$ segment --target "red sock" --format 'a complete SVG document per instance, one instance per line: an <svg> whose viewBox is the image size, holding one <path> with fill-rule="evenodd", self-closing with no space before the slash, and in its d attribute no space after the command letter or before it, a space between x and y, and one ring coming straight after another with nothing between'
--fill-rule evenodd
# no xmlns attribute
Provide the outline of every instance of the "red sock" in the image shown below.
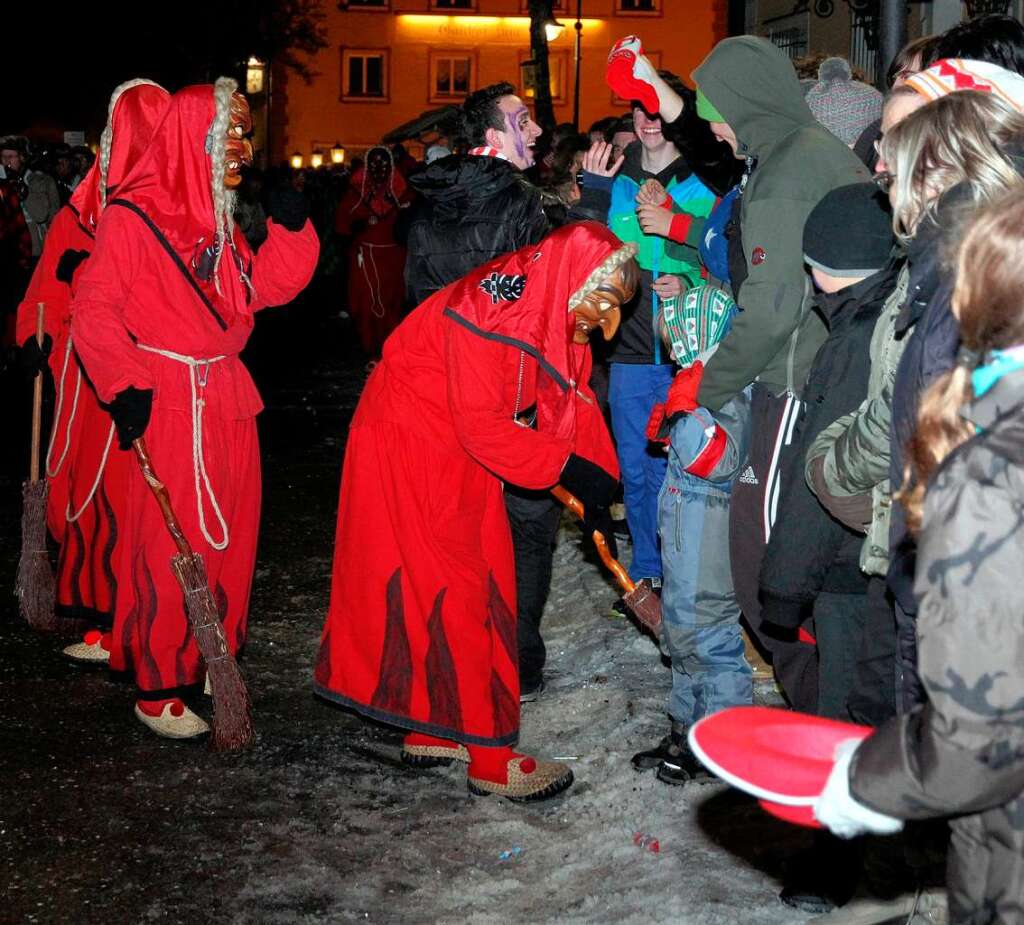
<svg viewBox="0 0 1024 925"><path fill-rule="evenodd" d="M454 749L458 747L458 743L453 741L435 737L416 732L410 732L404 737L403 744L410 746L442 747Z"/></svg>
<svg viewBox="0 0 1024 925"><path fill-rule="evenodd" d="M182 700L178 698L173 698L154 701L142 700L137 700L136 704L141 711L147 715L153 717L159 717L162 713L166 705L171 704L171 715L175 717L180 717L184 714L185 706Z"/></svg>
<svg viewBox="0 0 1024 925"><path fill-rule="evenodd" d="M507 747L484 747L468 745L467 748L470 754L469 776L502 785L507 784L508 780L507 775L508 764L511 759L524 757ZM526 757L521 763L520 767L523 773L529 774L535 769L536 764L533 758Z"/></svg>

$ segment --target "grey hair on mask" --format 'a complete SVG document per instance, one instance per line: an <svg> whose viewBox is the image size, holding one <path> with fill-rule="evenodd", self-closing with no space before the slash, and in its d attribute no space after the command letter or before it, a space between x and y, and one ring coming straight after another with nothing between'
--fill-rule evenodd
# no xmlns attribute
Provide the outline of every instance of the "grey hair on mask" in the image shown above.
<svg viewBox="0 0 1024 925"><path fill-rule="evenodd" d="M610 276L623 264L637 255L639 246L633 242L628 242L613 252L596 268L589 275L582 285L570 298L568 302L569 311L575 309L588 295L596 290L600 284Z"/></svg>
<svg viewBox="0 0 1024 925"><path fill-rule="evenodd" d="M216 250L213 269L213 275L216 291L221 294L218 270L225 246L234 248L233 241L235 194L224 186L226 171L226 152L227 134L230 123L230 109L231 97L238 89L238 81L227 77L219 77L214 84L215 116L206 138L206 149L211 159L211 178L215 228ZM251 291L253 285L243 273L243 280Z"/></svg>
<svg viewBox="0 0 1024 925"><path fill-rule="evenodd" d="M108 106L108 117L100 139L98 160L99 168L99 189L101 210L106 205L107 187L107 180L113 144L113 115L117 102L125 92L138 86L147 85L163 89L159 84L144 78L135 78L118 85L112 93Z"/></svg>

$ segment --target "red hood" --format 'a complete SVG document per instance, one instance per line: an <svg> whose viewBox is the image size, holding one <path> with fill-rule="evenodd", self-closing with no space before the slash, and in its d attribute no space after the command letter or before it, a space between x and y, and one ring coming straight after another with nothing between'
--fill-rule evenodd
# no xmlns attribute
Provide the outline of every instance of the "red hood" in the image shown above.
<svg viewBox="0 0 1024 925"><path fill-rule="evenodd" d="M168 108L170 94L161 87L147 83L128 88L117 99L110 117L111 149L106 184L115 196L115 189L140 159L150 145L154 129ZM102 209L100 165L97 159L72 195L69 203L77 212L80 224L90 233L94 233Z"/></svg>
<svg viewBox="0 0 1024 925"><path fill-rule="evenodd" d="M612 232L597 222L579 222L559 228L538 243L491 261L433 297L444 301L448 312L483 336L520 346L536 358L545 374L538 379L538 427L545 432L569 438L575 431L575 402L570 399L582 377L589 374L589 347L573 344L574 317L568 306L569 298L579 290L593 270L624 245Z"/></svg>

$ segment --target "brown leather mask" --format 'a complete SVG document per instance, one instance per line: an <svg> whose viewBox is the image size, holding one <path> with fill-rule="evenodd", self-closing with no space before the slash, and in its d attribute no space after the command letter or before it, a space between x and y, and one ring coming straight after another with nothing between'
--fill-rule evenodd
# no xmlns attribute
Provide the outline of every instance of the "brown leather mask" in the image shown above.
<svg viewBox="0 0 1024 925"><path fill-rule="evenodd" d="M240 185L242 178L241 174L243 167L251 166L253 162L253 147L248 137L253 129L252 117L246 97L235 91L232 95L230 105L230 120L227 135L224 185L228 189L235 189Z"/></svg>

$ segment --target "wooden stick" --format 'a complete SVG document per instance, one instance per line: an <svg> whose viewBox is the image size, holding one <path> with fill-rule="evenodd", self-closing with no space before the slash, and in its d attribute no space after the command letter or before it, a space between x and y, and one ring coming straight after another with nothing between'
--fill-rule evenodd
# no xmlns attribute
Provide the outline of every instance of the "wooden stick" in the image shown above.
<svg viewBox="0 0 1024 925"><path fill-rule="evenodd" d="M600 531L593 531L593 540L603 563L612 573L626 594L632 593L636 589L636 585L630 578L626 570L611 554L604 536ZM555 498L565 506L578 518L582 521L584 517L584 508L580 500L560 485L556 485L551 491Z"/></svg>
<svg viewBox="0 0 1024 925"><path fill-rule="evenodd" d="M33 388L32 426L31 437L30 482L38 482L40 477L40 466L39 461L41 437L41 419L43 388L43 372L41 368L35 376ZM44 327L45 305L42 301L37 306L36 333L37 344L41 350L44 340Z"/></svg>

